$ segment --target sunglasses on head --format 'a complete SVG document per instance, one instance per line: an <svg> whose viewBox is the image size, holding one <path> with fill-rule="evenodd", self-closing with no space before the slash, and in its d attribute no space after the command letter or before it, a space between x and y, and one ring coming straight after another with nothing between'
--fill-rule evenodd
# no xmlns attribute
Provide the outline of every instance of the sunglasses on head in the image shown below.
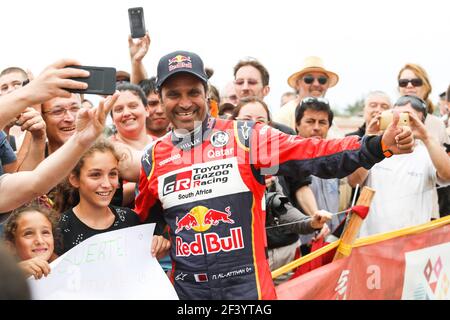
<svg viewBox="0 0 450 320"><path fill-rule="evenodd" d="M414 87L418 87L423 85L423 83L422 79L418 78L415 78L411 79L399 79L398 82L399 87L406 87L410 82Z"/></svg>
<svg viewBox="0 0 450 320"><path fill-rule="evenodd" d="M316 78L318 80L319 84L324 85L327 83L328 79L328 78L324 76L320 76L317 78L313 77L315 76L308 75L304 77L303 76L303 81L307 84L312 84Z"/></svg>
<svg viewBox="0 0 450 320"><path fill-rule="evenodd" d="M319 103L324 104L328 106L329 106L329 103L327 99L319 97L318 98L314 97L305 97L301 102L301 104L310 104Z"/></svg>
<svg viewBox="0 0 450 320"><path fill-rule="evenodd" d="M403 106L411 102L411 106L415 109L419 109L426 112L427 110L427 106L426 102L419 98L420 97L405 95L407 96L402 96L395 102L394 106L402 107Z"/></svg>

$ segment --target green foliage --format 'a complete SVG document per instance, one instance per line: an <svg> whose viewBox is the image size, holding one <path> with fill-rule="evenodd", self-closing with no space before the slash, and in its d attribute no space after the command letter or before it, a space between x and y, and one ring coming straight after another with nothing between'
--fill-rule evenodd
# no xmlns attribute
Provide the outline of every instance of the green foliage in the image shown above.
<svg viewBox="0 0 450 320"><path fill-rule="evenodd" d="M359 98L361 99L357 99L353 104L349 104L345 110L344 111L347 115L352 116L361 115L363 111L364 105L364 98Z"/></svg>

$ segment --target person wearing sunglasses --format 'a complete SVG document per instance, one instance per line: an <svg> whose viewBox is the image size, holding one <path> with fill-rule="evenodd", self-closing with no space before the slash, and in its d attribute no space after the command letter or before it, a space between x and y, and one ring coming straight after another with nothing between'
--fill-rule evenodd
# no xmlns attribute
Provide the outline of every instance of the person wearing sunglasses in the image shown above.
<svg viewBox="0 0 450 320"><path fill-rule="evenodd" d="M289 102L281 108L278 111L274 116L275 121L286 125L295 130L296 126L295 119L295 111L299 103L306 97L325 97L326 93L329 88L333 87L338 83L339 79L338 75L325 67L321 58L313 56L309 56L304 60L304 64L301 70L291 75L288 79L289 86L296 90L298 95L296 99Z"/></svg>
<svg viewBox="0 0 450 320"><path fill-rule="evenodd" d="M408 63L399 72L397 77L398 81L398 88L400 95L412 95L424 100L426 104L428 114L425 121L425 125L429 133L438 141L441 146L447 146L447 152L450 154L450 149L448 146L450 144L450 140L449 136L446 132L445 126L443 121L433 114L435 107L429 97L432 90L431 84L427 73L424 68L416 64ZM434 208L433 210L434 214L433 218L439 218L439 200L447 195L438 196L438 190L434 190L433 202ZM446 189L440 189L439 193L449 193L450 189L446 188ZM444 212L440 212L441 215L446 213Z"/></svg>
<svg viewBox="0 0 450 320"><path fill-rule="evenodd" d="M393 110L397 112L406 112L409 116L410 127L416 140L415 148L412 153L389 158L377 164L369 171L361 168L357 170L349 181L354 187L358 182L376 190L376 193L371 204L369 213L362 226L360 232L360 237L380 233L387 232L428 222L431 220L434 211L433 204L433 193L436 183L443 186L450 184L450 159L433 135L429 132L424 124L425 120L428 115L426 102L415 96L408 95L400 97L395 103Z"/></svg>
<svg viewBox="0 0 450 320"><path fill-rule="evenodd" d="M241 60L235 65L234 70L235 81L234 81L236 93L238 100L249 98L255 98L263 101L270 91L269 82L270 76L266 67L255 58L248 57L248 58ZM290 127L275 121L271 121L271 126L287 134L295 135L295 131Z"/></svg>
<svg viewBox="0 0 450 320"><path fill-rule="evenodd" d="M449 144L450 140L445 131L445 126L442 120L441 120L433 114L435 107L429 97L432 89L427 72L419 65L410 63L405 65L399 72L397 79L398 79L398 89L401 96L406 95L411 95L416 96L425 101L428 115L425 121L425 124L430 133L443 145L444 143Z"/></svg>

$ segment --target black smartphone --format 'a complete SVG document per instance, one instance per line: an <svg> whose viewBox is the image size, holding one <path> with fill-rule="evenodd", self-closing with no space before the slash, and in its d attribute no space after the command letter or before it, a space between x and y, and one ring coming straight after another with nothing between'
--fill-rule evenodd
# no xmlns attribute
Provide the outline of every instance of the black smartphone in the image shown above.
<svg viewBox="0 0 450 320"><path fill-rule="evenodd" d="M144 37L146 32L144 16L143 9L142 7L136 7L134 8L129 8L128 11L131 34L132 39L133 38L140 38Z"/></svg>
<svg viewBox="0 0 450 320"><path fill-rule="evenodd" d="M110 95L114 93L116 89L116 69L109 67L80 66L69 66L67 67L87 70L90 74L90 76L86 78L71 78L74 80L87 83L88 84L88 88L84 90L68 89L68 91L75 93L95 94L102 95Z"/></svg>

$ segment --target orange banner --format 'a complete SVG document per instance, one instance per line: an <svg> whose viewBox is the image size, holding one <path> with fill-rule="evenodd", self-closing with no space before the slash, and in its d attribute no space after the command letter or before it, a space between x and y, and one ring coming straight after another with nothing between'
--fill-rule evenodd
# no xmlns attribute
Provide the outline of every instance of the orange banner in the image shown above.
<svg viewBox="0 0 450 320"><path fill-rule="evenodd" d="M386 239L370 244L358 246L358 242L363 243L365 239L356 242L350 256L321 267L282 284L277 287L277 294L279 299L330 299L334 300L349 299L357 300L394 299L420 300L425 299L450 299L450 225L446 224L437 228L416 233L393 237L377 236Z"/></svg>

